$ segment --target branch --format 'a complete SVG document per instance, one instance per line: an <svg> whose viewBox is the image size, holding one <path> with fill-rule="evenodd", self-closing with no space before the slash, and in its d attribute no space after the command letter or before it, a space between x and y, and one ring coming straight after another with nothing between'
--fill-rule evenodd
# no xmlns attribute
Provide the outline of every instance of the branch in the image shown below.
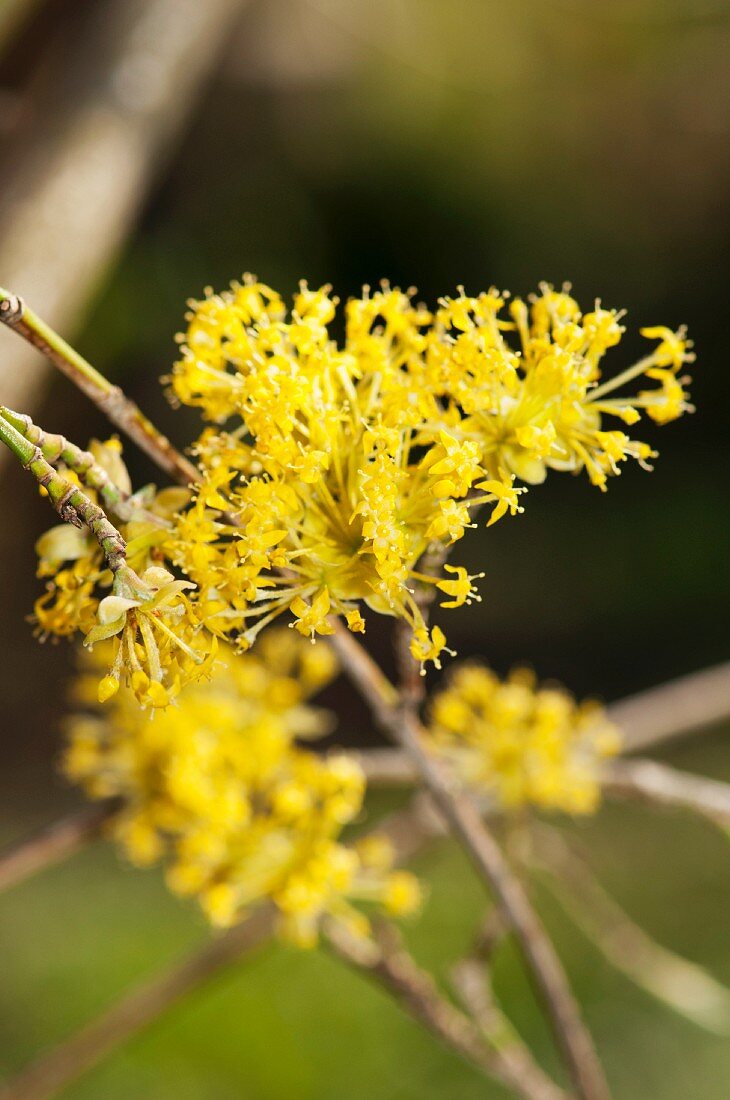
<svg viewBox="0 0 730 1100"><path fill-rule="evenodd" d="M126 543L119 531L111 523L103 510L95 503L76 485L54 469L44 457L40 448L28 440L4 417L0 414L0 439L47 493L50 502L63 521L79 528L87 526L101 547L110 570L115 574L126 562Z"/></svg>
<svg viewBox="0 0 730 1100"><path fill-rule="evenodd" d="M723 1036L730 1034L730 991L703 968L655 942L623 909L596 878L588 864L554 828L542 825L535 833L539 868L545 875L552 892L565 911L613 967L656 999L704 1029ZM538 859L541 851L545 859Z"/></svg>
<svg viewBox="0 0 730 1100"><path fill-rule="evenodd" d="M638 759L612 762L604 767L601 783L604 791L609 795L621 798L633 799L650 804L690 810L708 819L727 834L730 829L730 784L714 779L690 774L657 762Z"/></svg>
<svg viewBox="0 0 730 1100"><path fill-rule="evenodd" d="M516 936L547 1009L556 1039L565 1058L578 1095L584 1100L606 1100L610 1094L590 1036L583 1022L558 956L521 884L512 872L497 842L482 820L478 809L467 795L455 789L448 773L423 747L422 728L411 712L398 707L398 694L366 652L337 620L333 620L332 641L343 667L370 706L381 729L406 751L443 817L463 846L480 875L493 891L502 912Z"/></svg>
<svg viewBox="0 0 730 1100"><path fill-rule="evenodd" d="M328 921L324 929L328 945L335 955L385 989L407 1013L465 1060L483 1072L500 1080L526 1100L564 1100L565 1095L536 1069L531 1075L504 1050L502 1035L488 1031L484 1034L469 1018L441 995L432 978L421 969L397 941L395 930L388 926L380 930L377 941L356 939L334 921Z"/></svg>
<svg viewBox="0 0 730 1100"><path fill-rule="evenodd" d="M32 875L69 857L88 843L102 834L104 826L120 806L116 800L109 800L86 807L75 813L43 827L34 834L10 845L0 852L0 891L16 885Z"/></svg>
<svg viewBox="0 0 730 1100"><path fill-rule="evenodd" d="M68 1041L53 1049L23 1070L0 1091L0 1100L47 1100L94 1066L125 1041L145 1028L163 1012L186 995L210 980L223 969L261 945L270 935L273 925L273 915L271 909L262 909L247 920L207 943L201 950L131 992L103 1015L85 1027Z"/></svg>
<svg viewBox="0 0 730 1100"><path fill-rule="evenodd" d="M701 671L684 676L657 687L646 690L608 707L609 717L623 730L625 739L624 752L644 751L656 745L711 726L730 718L730 661Z"/></svg>
<svg viewBox="0 0 730 1100"><path fill-rule="evenodd" d="M503 1077L511 1083L516 1090L540 1100L567 1100L567 1094L548 1077L534 1059L529 1049L500 1008L494 996L486 967L474 957L461 960L451 971L452 983L464 1006L483 1034L495 1047L495 1055L499 1058ZM517 1082L523 1086L518 1090Z"/></svg>
<svg viewBox="0 0 730 1100"><path fill-rule="evenodd" d="M113 385L32 311L20 297L0 288L0 321L38 349L88 397L97 405L110 421L131 439L170 477L182 484L190 484L198 479L198 471L151 422L118 386Z"/></svg>
<svg viewBox="0 0 730 1100"><path fill-rule="evenodd" d="M43 81L31 80L27 95L32 125L19 128L16 140L3 142L3 186L0 195L0 269L3 281L32 298L39 313L56 329L74 327L123 244L145 202L154 179L163 171L175 139L193 110L248 0L105 0L73 12L73 33L58 57L43 60ZM18 346L12 360L8 354L9 341L0 333L4 361L0 361L0 394L9 405L32 411L42 391L43 360L31 349ZM0 39L4 34L7 0L0 3ZM12 0L11 11L23 1Z"/></svg>

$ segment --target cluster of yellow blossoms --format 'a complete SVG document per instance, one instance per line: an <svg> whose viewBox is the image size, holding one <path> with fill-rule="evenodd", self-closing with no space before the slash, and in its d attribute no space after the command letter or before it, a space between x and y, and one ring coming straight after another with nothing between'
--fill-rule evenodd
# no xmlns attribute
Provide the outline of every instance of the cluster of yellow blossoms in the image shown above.
<svg viewBox="0 0 730 1100"><path fill-rule="evenodd" d="M366 935L368 919L351 904L354 900L375 903L396 916L411 912L419 903L418 881L407 872L391 870L392 856L387 841L374 835L348 846L339 838L343 828L361 812L365 780L358 765L345 754L319 756L296 745L294 738L315 738L329 729L329 715L306 702L334 674L334 659L328 646L312 647L285 629L263 635L255 654L236 655L226 647L218 656L215 678L189 687L176 705L145 719L130 692L122 688L102 714L80 714L71 719L64 771L94 798L120 797L124 802L113 824L114 834L134 862L143 866L166 856L168 885L178 894L197 896L212 923L227 926L266 901L275 904L282 932L304 946L316 941L319 922L324 913L346 923L351 930ZM89 684L82 678L79 689L82 702L90 701Z"/></svg>
<svg viewBox="0 0 730 1100"><path fill-rule="evenodd" d="M545 287L530 304L491 292L442 300L435 315L389 286L346 303L342 344L331 335L337 303L326 288L312 292L303 283L289 315L278 293L250 279L193 304L170 387L176 401L199 407L207 419L228 428L207 430L196 445L204 480L192 507L179 522L175 563L198 584L202 618L211 629L249 646L262 626L286 610L293 614L297 630L312 636L331 632L330 614L343 615L352 631L364 630L361 605L405 619L413 630L412 653L420 660L437 662L446 640L438 627L429 634L413 593L414 583L434 585L449 597L443 606L456 607L476 597L472 578L458 565L432 576L418 570L419 560L434 545L444 548L459 540L482 504L492 504L490 525L507 512L521 511L514 477L533 484L544 480L546 469L585 470L600 488L629 455L645 464L654 452L619 430L604 430L601 419L608 413L632 425L643 410L658 423L668 421L689 407L677 371L691 356L684 335L660 327L642 331L660 343L648 356L613 379L601 381L601 357L621 338L620 314L599 307L584 315L569 294ZM640 374L659 384L630 399L608 395Z"/></svg>
<svg viewBox="0 0 730 1100"><path fill-rule="evenodd" d="M93 441L90 445L94 458L120 492L123 521L109 508L126 542L126 563L113 574L96 539L89 530L64 524L51 529L40 538L36 547L39 560L38 575L50 579L45 593L35 602L34 617L40 636L68 636L81 630L88 646L114 638L109 669L98 687L101 702L113 696L124 678L130 684L141 706L165 708L184 686L208 673L215 656L218 640L203 628L189 593L195 586L190 580L179 580L167 569L165 544L172 537L174 516L190 501L190 491L174 488L157 492L150 486L131 496L131 486L118 441L113 439L104 443ZM72 471L64 471L69 481L77 480ZM94 499L97 494L86 486L84 491Z"/></svg>
<svg viewBox="0 0 730 1100"><path fill-rule="evenodd" d="M646 357L612 378L602 378L602 357L622 336L621 314L598 306L584 314L568 292L545 287L527 302L494 291L443 299L434 313L389 286L346 302L343 339L335 339L337 301L327 288L313 291L302 284L289 313L278 293L249 277L229 290L192 303L181 353L169 381L172 400L198 407L210 423L194 446L201 478L192 490L145 490L125 499L120 529L128 543L127 567L112 577L93 538L64 528L40 540L41 573L51 579L48 593L35 606L39 629L49 635L83 630L90 645L111 635L116 639L113 663L99 690L107 698L126 677L142 705L162 707L209 668L219 638L245 651L265 626L286 613L297 631L310 638L332 632L332 616L341 616L352 631L364 631L363 608L400 618L411 627L411 652L418 661L438 663L447 641L439 626L426 626L417 589L438 590L448 608L480 598L465 567L439 564L486 505L491 523L522 510L517 480L536 485L550 469L586 472L601 490L629 456L646 465L655 452L620 429L603 426L608 415L632 426L643 412L661 424L689 409L680 368L693 357L683 331L655 328L641 330L655 345ZM127 477L119 456L108 445L97 452L121 488ZM629 397L616 392L641 375L655 384Z"/></svg>
<svg viewBox="0 0 730 1100"><path fill-rule="evenodd" d="M447 687L432 699L427 739L432 750L446 760L465 786L491 797L499 808L513 809L529 805L576 814L595 811L600 795L599 777L601 761L619 752L621 736L600 705L590 702L578 705L565 690L555 687L536 689L534 677L528 670L518 670L502 682L490 670L480 665L464 665L454 672Z"/></svg>

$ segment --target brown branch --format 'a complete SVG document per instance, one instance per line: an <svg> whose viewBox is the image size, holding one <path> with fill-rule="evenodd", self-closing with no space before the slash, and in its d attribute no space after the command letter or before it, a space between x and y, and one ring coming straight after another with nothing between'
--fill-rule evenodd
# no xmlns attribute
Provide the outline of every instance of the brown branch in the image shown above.
<svg viewBox="0 0 730 1100"><path fill-rule="evenodd" d="M543 872L554 895L568 915L614 968L652 996L701 1027L720 1035L730 1035L730 991L702 967L655 942L624 910L596 878L586 860L554 828L542 825L534 831L536 849L532 856L533 865Z"/></svg>
<svg viewBox="0 0 730 1100"><path fill-rule="evenodd" d="M90 806L41 828L38 832L8 846L0 852L0 890L4 890L21 882L32 875L69 857L88 843L101 835L105 826L119 807L118 800L108 800Z"/></svg>
<svg viewBox="0 0 730 1100"><path fill-rule="evenodd" d="M585 1100L606 1100L610 1095L600 1063L554 947L520 883L513 873L498 844L469 796L455 788L450 775L424 747L421 727L411 712L398 706L398 694L366 652L337 620L333 619L332 641L343 667L370 706L381 729L405 750L418 770L418 774L445 820L468 854L478 872L494 893L504 917L514 931L548 1012L555 1036L567 1064L578 1095Z"/></svg>
<svg viewBox="0 0 730 1100"><path fill-rule="evenodd" d="M0 321L38 349L96 405L108 419L134 442L172 479L184 485L194 483L198 478L197 470L152 423L118 386L111 384L25 304L22 298L0 288Z"/></svg>
<svg viewBox="0 0 730 1100"><path fill-rule="evenodd" d="M390 993L407 1013L465 1060L481 1071L501 1081L526 1100L565 1100L565 1094L550 1082L533 1063L531 1067L512 1057L512 1051L505 1048L503 1035L490 1030L484 1032L467 1016L441 994L430 976L422 970L400 944L394 929L384 925L378 932L376 941L356 939L334 921L328 921L325 926L326 943L337 956Z"/></svg>
<svg viewBox="0 0 730 1100"><path fill-rule="evenodd" d="M612 762L604 767L601 779L603 789L606 794L625 799L633 799L653 805L689 810L706 818L726 833L730 830L730 784L710 778L690 774L657 762L638 759L629 759Z"/></svg>
<svg viewBox="0 0 730 1100"><path fill-rule="evenodd" d="M69 1040L43 1056L23 1070L0 1091L0 1100L44 1100L55 1095L128 1039L141 1031L172 1005L189 993L209 981L222 970L259 946L271 935L273 916L271 909L262 909L246 921L208 942L201 950L135 989L100 1017L85 1027Z"/></svg>

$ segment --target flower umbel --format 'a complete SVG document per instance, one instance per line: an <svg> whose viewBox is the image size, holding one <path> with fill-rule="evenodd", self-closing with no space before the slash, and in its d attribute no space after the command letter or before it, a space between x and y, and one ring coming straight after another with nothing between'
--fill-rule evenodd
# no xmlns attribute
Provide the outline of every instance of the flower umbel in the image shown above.
<svg viewBox="0 0 730 1100"><path fill-rule="evenodd" d="M344 753L323 757L296 745L295 738L314 738L331 729L330 715L309 705L308 700L336 671L329 647L311 647L291 632L278 630L262 636L255 655L220 651L214 680L191 685L174 706L144 719L131 692L123 686L101 716L78 715L71 722L63 770L96 798L119 796L125 805L113 823L116 836L134 862L144 865L165 857L168 883L179 894L196 896L213 924L229 925L268 900L279 912L282 932L302 944L315 943L320 917L327 912L365 935L368 922L352 901L376 902L397 915L416 906L418 887L411 875L390 871L391 858L374 852L375 841L352 847L342 844L341 830L361 812L365 781L359 766ZM93 684L84 676L78 691L82 699L93 698Z"/></svg>
<svg viewBox="0 0 730 1100"><path fill-rule="evenodd" d="M527 805L573 813L587 813L596 810L600 794L599 769L600 761L618 752L621 736L600 705L593 703L577 704L563 688L551 687L536 688L533 674L521 669L502 682L489 669L478 665L465 665L455 670L446 688L434 697L431 707L428 740L433 751L447 760L464 785L491 797L505 810Z"/></svg>
<svg viewBox="0 0 730 1100"><path fill-rule="evenodd" d="M423 659L436 661L443 646L428 630L413 594L414 583L436 586L443 578L419 573L416 565L431 544L458 541L479 505L494 505L493 518L521 510L511 474L486 475L479 442L459 437L459 419L431 392L426 372L427 329L432 317L408 296L388 287L347 303L345 341L340 347L328 331L337 303L327 288L312 292L303 284L289 316L276 293L252 281L193 305L181 357L170 382L177 400L200 406L210 420L231 422L231 432L205 431L197 445L204 480L193 507L179 520L176 562L198 585L205 624L246 647L264 625L286 611L293 615L295 628L309 637L330 632L329 615L342 615L353 630L362 630L361 602L378 612L407 620L413 631L413 650ZM453 607L472 594L471 586L454 597Z"/></svg>

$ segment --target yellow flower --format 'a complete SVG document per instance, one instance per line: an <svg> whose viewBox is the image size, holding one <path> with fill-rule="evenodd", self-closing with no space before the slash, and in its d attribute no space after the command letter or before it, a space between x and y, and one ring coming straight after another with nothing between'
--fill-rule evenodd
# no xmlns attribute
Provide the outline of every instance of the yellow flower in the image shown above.
<svg viewBox="0 0 730 1100"><path fill-rule="evenodd" d="M175 579L173 575L161 567L151 565L139 578L129 566L120 568L115 576L113 593L100 601L97 613L98 623L87 633L84 644L91 649L96 643L112 638L116 641L111 667L99 684L99 700L103 702L115 695L121 676L126 675L140 706L165 707L186 683L198 678L209 666L216 650L215 639L211 637L209 648L202 650L200 642L204 637L199 631L199 624L182 592L194 586L190 582Z"/></svg>
<svg viewBox="0 0 730 1100"><path fill-rule="evenodd" d="M325 913L366 935L368 919L352 905L357 901L379 904L396 915L407 914L417 905L418 885L406 874L392 871L391 851L378 861L372 857L379 841L352 848L342 844L341 831L361 813L365 778L356 762L343 753L320 757L298 746L295 739L317 737L331 730L330 715L310 705L309 697L336 672L330 648L312 647L290 630L274 630L263 635L256 655L222 649L212 681L192 684L173 707L143 717L133 693L123 685L100 716L80 715L71 720L63 769L94 798L119 797L123 806L114 821L114 834L132 861L142 866L164 858L168 885L177 894L197 897L210 922L219 926L229 926L263 903L273 903L280 914L280 932L303 946L316 942L320 920ZM81 701L93 699L93 675L83 676L76 690Z"/></svg>
<svg viewBox="0 0 730 1100"><path fill-rule="evenodd" d="M654 351L633 366L608 379L602 379L602 360L607 350L618 344L624 331L620 313L599 307L585 314L569 293L545 285L528 304L517 298L509 305L509 319L502 317L506 296L493 291L475 298L444 299L428 339L428 359L434 392L455 401L464 415L455 434L481 443L481 460L492 477L504 481L503 469L532 485L541 483L550 469L566 471L586 470L592 482L605 490L608 475L619 473L619 463L633 457L643 466L652 452L646 445L604 428L601 421L611 415L630 425L639 421L641 408L656 422L665 423L691 408L680 385L655 369L676 369L693 358L683 330L676 332L664 327L642 329L642 335L661 341ZM660 388L624 398L612 394L640 375L662 382ZM509 339L514 329L518 341Z"/></svg>
<svg viewBox="0 0 730 1100"><path fill-rule="evenodd" d="M330 616L342 616L352 631L363 631L362 603L377 612L405 619L413 631L416 649L436 661L445 643L428 635L421 611L412 593L413 581L437 586L445 577L418 572L419 561L432 544L458 541L478 507L493 505L492 519L520 510L510 474L492 476L482 462L482 442L465 437L451 394L436 395L427 358L431 315L408 296L388 286L347 303L344 343L338 345L330 330L337 303L327 287L312 291L303 283L288 317L276 293L249 279L256 306L252 311L237 285L194 306L171 382L177 400L201 406L209 419L222 419L222 390L227 394L224 415L231 420L230 434L205 432L196 446L203 478L193 507L179 516L173 562L195 582L199 593L192 598L206 627L246 648L264 626L288 611L298 631L310 637L331 632Z"/></svg>
<svg viewBox="0 0 730 1100"><path fill-rule="evenodd" d="M467 786L494 799L498 805L509 810L527 805L573 813L587 813L596 810L600 795L599 774L601 760L619 751L620 736L599 705L592 703L576 704L568 693L558 688L536 688L531 674L524 671L515 672L505 681L500 681L491 671L479 665L466 665L456 669L447 687L433 698L427 738L431 749L450 764L458 778Z"/></svg>

